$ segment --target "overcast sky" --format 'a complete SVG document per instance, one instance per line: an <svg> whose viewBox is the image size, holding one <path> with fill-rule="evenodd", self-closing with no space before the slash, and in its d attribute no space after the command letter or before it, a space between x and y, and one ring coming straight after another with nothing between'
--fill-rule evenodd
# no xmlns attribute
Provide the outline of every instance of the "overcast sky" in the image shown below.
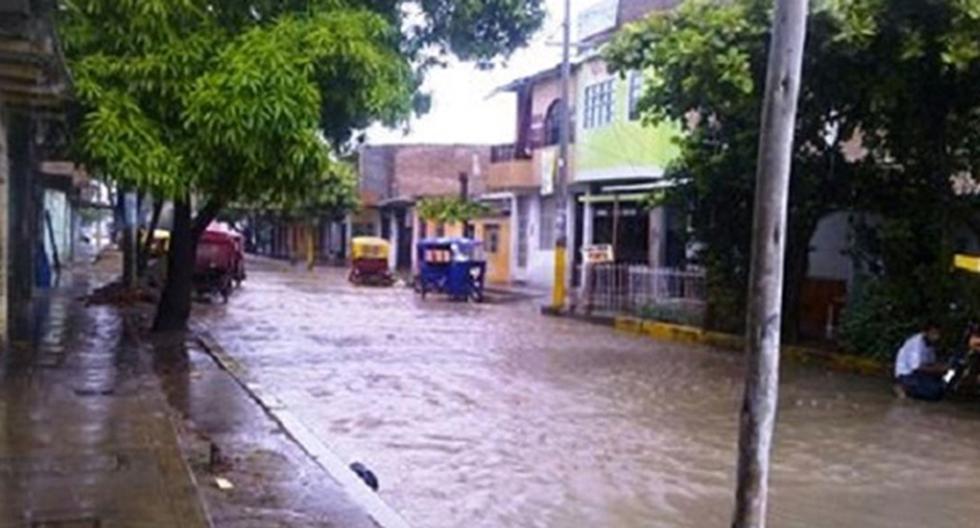
<svg viewBox="0 0 980 528"><path fill-rule="evenodd" d="M480 71L470 64L452 63L447 68L431 70L423 88L433 95L431 112L411 121L409 134L405 135L402 130L390 130L377 126L367 130L369 144L398 143L508 143L514 140L516 107L513 94L507 93L490 96L494 89L514 79L557 64L561 57L560 46L547 44L560 42L562 0L545 0L548 16L543 29L535 35L529 47L517 51L505 66L489 71ZM574 15L577 10L595 3L595 0L572 0L573 18L572 29L576 26Z"/></svg>

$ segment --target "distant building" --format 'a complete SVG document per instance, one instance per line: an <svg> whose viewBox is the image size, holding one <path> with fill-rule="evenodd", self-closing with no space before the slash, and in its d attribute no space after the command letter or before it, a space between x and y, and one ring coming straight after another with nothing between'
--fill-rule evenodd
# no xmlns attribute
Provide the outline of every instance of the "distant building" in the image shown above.
<svg viewBox="0 0 980 528"><path fill-rule="evenodd" d="M416 205L419 200L429 197L466 195L470 199L484 201L492 206L499 205L492 196L486 195L485 172L490 162L490 147L485 145L392 144L362 146L359 152L359 187L361 208L348 219L348 232L352 237L361 235L380 236L390 241L393 247L391 267L408 272L417 268L413 249L420 237L462 235L459 225L442 225L422 221L418 216ZM505 249L499 240L505 231L508 211L498 211L494 214L472 222L472 232L468 234L486 242L489 264L488 276L493 281L508 280L507 270L503 268L510 259L502 260L499 256Z"/></svg>

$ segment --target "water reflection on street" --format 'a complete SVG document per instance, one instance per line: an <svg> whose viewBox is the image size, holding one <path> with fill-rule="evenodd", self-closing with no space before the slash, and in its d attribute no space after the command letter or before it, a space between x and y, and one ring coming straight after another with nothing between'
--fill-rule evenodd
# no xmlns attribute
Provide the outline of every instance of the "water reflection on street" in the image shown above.
<svg viewBox="0 0 980 528"><path fill-rule="evenodd" d="M382 496L418 527L704 527L729 525L732 502L737 410L741 393L741 359L735 354L626 336L605 328L540 316L533 301L478 305L419 299L409 290L349 287L341 269L307 271L274 263L252 262L249 279L227 305L202 306L199 314L214 336L264 385L271 388L319 436L348 457L363 461L380 476ZM980 525L980 404L921 404L894 400L885 381L785 365L772 478L771 525L778 527L956 527Z"/></svg>

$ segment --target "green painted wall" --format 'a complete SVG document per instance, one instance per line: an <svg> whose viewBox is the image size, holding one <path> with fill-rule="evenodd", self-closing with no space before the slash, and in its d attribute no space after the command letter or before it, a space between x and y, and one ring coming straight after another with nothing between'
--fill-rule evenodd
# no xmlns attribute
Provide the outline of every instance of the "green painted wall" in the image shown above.
<svg viewBox="0 0 980 528"><path fill-rule="evenodd" d="M603 72L592 76L586 67L580 74L578 86L578 106L576 120L575 171L576 179L588 178L600 172L604 175L611 175L622 169L624 177L634 176L655 167L660 172L680 153L673 140L680 132L680 127L674 124L661 124L657 126L643 126L640 121L628 121L629 81L616 76L614 83L614 106L612 122L599 127L584 129L584 88L609 76Z"/></svg>

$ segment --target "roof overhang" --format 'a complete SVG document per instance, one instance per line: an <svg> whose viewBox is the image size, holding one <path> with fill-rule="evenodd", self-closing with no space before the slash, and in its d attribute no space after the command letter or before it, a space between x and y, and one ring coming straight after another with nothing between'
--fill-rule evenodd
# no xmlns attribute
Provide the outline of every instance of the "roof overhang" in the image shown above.
<svg viewBox="0 0 980 528"><path fill-rule="evenodd" d="M535 84L546 80L559 79L561 75L561 65L558 64L550 68L542 70L527 76L518 78L496 88L489 94L491 96L501 92L514 92L527 86ZM584 54L571 59L570 64L573 71L581 64L593 58L594 54Z"/></svg>

